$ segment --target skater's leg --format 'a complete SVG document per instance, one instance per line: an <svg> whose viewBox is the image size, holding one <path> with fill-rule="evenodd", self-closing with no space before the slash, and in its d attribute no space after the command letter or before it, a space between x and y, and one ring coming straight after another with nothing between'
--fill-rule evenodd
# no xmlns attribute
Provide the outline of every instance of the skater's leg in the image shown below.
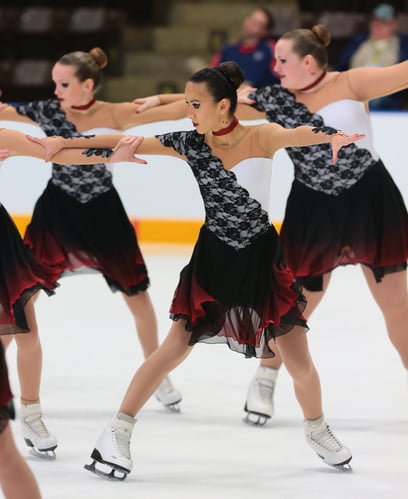
<svg viewBox="0 0 408 499"><path fill-rule="evenodd" d="M49 458L55 457L53 451L57 446L57 439L47 428L42 418L42 409L40 403L40 390L42 367L42 349L35 315L34 302L33 298L27 302L24 309L30 333L15 334L17 346L17 366L20 384L21 394L21 413L20 413L24 438L27 444L37 456Z"/></svg>
<svg viewBox="0 0 408 499"><path fill-rule="evenodd" d="M135 295L129 296L123 294L125 300L133 316L138 336L143 350L145 359L156 350L159 345L157 319L149 294L146 290L145 292L140 292ZM155 395L158 400L167 408L174 411L179 411L179 403L182 399L181 393L174 387L169 377L170 376L166 376L157 388Z"/></svg>
<svg viewBox="0 0 408 499"><path fill-rule="evenodd" d="M289 333L276 339L285 366L293 379L296 397L301 407L304 417L304 426L306 441L323 460L327 464L335 466L343 466L351 460L351 451L337 439L324 419L322 405L321 389L319 377L309 352L306 333L300 328L295 328Z"/></svg>
<svg viewBox="0 0 408 499"><path fill-rule="evenodd" d="M174 322L168 334L163 342L155 352L149 356L136 372L129 386L120 408L120 412L133 416L135 416L158 387L165 376L182 362L190 352L192 348L188 343L189 334L185 329L185 321L179 320Z"/></svg>
<svg viewBox="0 0 408 499"><path fill-rule="evenodd" d="M184 360L192 349L188 344L189 335L185 328L185 321L180 320L173 323L169 333L157 350L146 359L136 372L128 388L118 413L113 418L111 422L102 432L91 455L93 463L84 467L88 470L112 479L124 479L132 468L132 461L130 453L130 440L135 422L134 417L141 409L157 388L167 374ZM108 473L95 466L98 462L108 465L112 471Z"/></svg>
<svg viewBox="0 0 408 499"><path fill-rule="evenodd" d="M4 350L6 350L14 339L14 335L12 334L8 334L6 335L2 335L0 336L0 340L2 343Z"/></svg>
<svg viewBox="0 0 408 499"><path fill-rule="evenodd" d="M307 336L302 328L296 327L289 333L277 338L276 342L279 348L286 368L293 379L296 397L302 409L305 419L318 419L322 414L321 390L319 377L314 365L308 349Z"/></svg>
<svg viewBox="0 0 408 499"><path fill-rule="evenodd" d="M20 499L24 498L35 499L41 499L40 491L34 475L24 459L19 452L15 444L9 423L0 434L0 482L2 490L6 499Z"/></svg>
<svg viewBox="0 0 408 499"><path fill-rule="evenodd" d="M124 294L122 294L133 316L138 336L145 358L146 358L157 349L159 345L157 320L155 312L148 292L144 291L131 296Z"/></svg>
<svg viewBox="0 0 408 499"><path fill-rule="evenodd" d="M379 306L384 317L388 334L391 341L398 352L405 368L408 369L408 304L407 281L407 275L406 270L385 275L381 282L377 283L372 272L369 268L362 266L364 274L371 292L375 300Z"/></svg>
<svg viewBox="0 0 408 499"><path fill-rule="evenodd" d="M274 410L274 394L278 373L282 363L282 359L278 347L274 341L271 347L276 355L272 358L267 358L261 359L260 364L248 388L247 397L244 410L248 413L244 421L252 424L261 425L265 424L267 420L273 416ZM321 291L310 291L304 288L303 291L307 301L307 305L304 314L308 319L322 299L327 289L331 277L331 273L323 275L323 286Z"/></svg>
<svg viewBox="0 0 408 499"><path fill-rule="evenodd" d="M33 299L30 299L25 306L24 310L30 332L23 334L16 334L15 338L17 345L17 366L20 385L21 397L21 402L24 404L36 403L39 399L42 368L42 348L39 336L38 331L34 308Z"/></svg>

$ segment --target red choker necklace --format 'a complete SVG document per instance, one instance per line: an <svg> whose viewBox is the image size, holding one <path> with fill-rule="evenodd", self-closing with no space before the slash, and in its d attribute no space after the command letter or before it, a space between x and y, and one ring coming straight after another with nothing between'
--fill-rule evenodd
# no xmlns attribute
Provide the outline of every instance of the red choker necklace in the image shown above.
<svg viewBox="0 0 408 499"><path fill-rule="evenodd" d="M77 110L86 110L90 108L96 101L95 95L87 104L78 106L71 106L72 109Z"/></svg>
<svg viewBox="0 0 408 499"><path fill-rule="evenodd" d="M217 131L213 131L212 134L215 136L222 136L227 134L231 132L238 124L239 122L235 115L234 118L230 125L228 127L221 129Z"/></svg>
<svg viewBox="0 0 408 499"><path fill-rule="evenodd" d="M327 73L328 72L324 71L323 72L315 81L303 88L299 89L299 91L305 91L315 87L316 86L321 82Z"/></svg>

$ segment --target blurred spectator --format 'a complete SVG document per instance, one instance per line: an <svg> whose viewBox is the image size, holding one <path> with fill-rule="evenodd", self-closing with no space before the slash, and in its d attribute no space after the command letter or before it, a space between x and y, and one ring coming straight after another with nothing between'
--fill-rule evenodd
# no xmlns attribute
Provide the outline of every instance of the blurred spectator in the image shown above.
<svg viewBox="0 0 408 499"><path fill-rule="evenodd" d="M369 23L369 31L357 34L346 48L334 69L340 71L352 68L364 66L388 66L408 59L408 37L398 32L398 24L397 13L395 9L392 5L385 3L381 3L372 11ZM403 106L403 94L400 92L394 94L370 101L369 105L371 109L401 109Z"/></svg>
<svg viewBox="0 0 408 499"><path fill-rule="evenodd" d="M241 32L241 37L238 42L225 44L213 57L210 63L210 67L217 67L221 62L234 61L240 65L244 73L246 79L246 83L255 87L261 87L280 82L273 71L274 63L274 48L275 42L271 37L271 33L274 23L274 19L271 13L265 8L257 8L243 21Z"/></svg>

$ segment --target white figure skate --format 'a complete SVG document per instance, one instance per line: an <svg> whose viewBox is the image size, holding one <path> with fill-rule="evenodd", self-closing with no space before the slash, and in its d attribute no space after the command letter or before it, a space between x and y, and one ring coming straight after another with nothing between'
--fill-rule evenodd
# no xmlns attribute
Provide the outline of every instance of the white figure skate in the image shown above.
<svg viewBox="0 0 408 499"><path fill-rule="evenodd" d="M352 470L348 463L351 461L352 457L351 451L340 442L333 433L331 429L324 419L323 415L317 420L304 420L304 428L306 440L309 445L326 464L342 470Z"/></svg>
<svg viewBox="0 0 408 499"><path fill-rule="evenodd" d="M180 412L180 408L179 404L182 400L182 396L180 392L176 389L174 387L169 377L167 375L161 383L157 389L155 393L156 398L162 403L164 407L174 412Z"/></svg>
<svg viewBox="0 0 408 499"><path fill-rule="evenodd" d="M33 404L21 404L21 416L22 432L25 442L30 449L30 454L45 459L52 460L56 457L54 451L58 444L56 437L49 432L43 421L40 403Z"/></svg>
<svg viewBox="0 0 408 499"><path fill-rule="evenodd" d="M259 366L255 375L249 386L246 403L244 409L247 413L244 422L258 426L262 426L274 415L274 403L273 398L277 376L279 371L275 369Z"/></svg>
<svg viewBox="0 0 408 499"><path fill-rule="evenodd" d="M122 413L118 413L112 420L110 424L105 428L99 438L91 455L93 462L84 466L85 469L99 476L113 480L123 481L132 470L133 465L130 453L130 440L136 420L132 417ZM98 462L103 467L95 467Z"/></svg>

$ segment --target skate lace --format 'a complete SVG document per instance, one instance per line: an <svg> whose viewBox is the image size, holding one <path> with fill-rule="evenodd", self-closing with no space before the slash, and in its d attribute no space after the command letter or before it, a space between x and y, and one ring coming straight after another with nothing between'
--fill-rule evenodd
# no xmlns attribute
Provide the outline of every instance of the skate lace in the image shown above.
<svg viewBox="0 0 408 499"><path fill-rule="evenodd" d="M127 429L116 428L115 431L115 437L116 443L121 455L124 455L125 457L130 459L130 433Z"/></svg>
<svg viewBox="0 0 408 499"><path fill-rule="evenodd" d="M316 443L330 452L335 452L339 451L343 448L343 444L338 440L332 432L331 428L326 424L322 430L316 433L312 432L310 436L311 439L316 442Z"/></svg>
<svg viewBox="0 0 408 499"><path fill-rule="evenodd" d="M42 438L48 438L50 434L43 421L41 417L41 416L36 415L31 417L29 417L24 420L25 424L29 427L31 431Z"/></svg>
<svg viewBox="0 0 408 499"><path fill-rule="evenodd" d="M273 399L275 385L272 381L263 379L259 377L256 381L259 389L259 393L262 399L263 399L268 403L272 403Z"/></svg>

